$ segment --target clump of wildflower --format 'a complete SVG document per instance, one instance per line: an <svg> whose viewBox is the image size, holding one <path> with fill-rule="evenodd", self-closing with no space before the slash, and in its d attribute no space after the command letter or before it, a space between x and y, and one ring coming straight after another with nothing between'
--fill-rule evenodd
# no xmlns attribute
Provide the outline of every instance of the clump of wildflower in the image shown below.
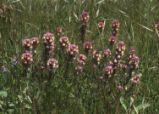
<svg viewBox="0 0 159 114"><path fill-rule="evenodd" d="M99 22L98 24L98 28L101 33L104 29L104 25L105 26L104 22Z"/></svg>
<svg viewBox="0 0 159 114"><path fill-rule="evenodd" d="M103 56L106 60L107 59L111 56L111 50L110 49L106 49L103 54Z"/></svg>
<svg viewBox="0 0 159 114"><path fill-rule="evenodd" d="M105 74L108 78L112 76L111 75L113 74L113 67L111 66L106 66L105 70Z"/></svg>
<svg viewBox="0 0 159 114"><path fill-rule="evenodd" d="M32 39L32 43L33 49L36 49L37 45L38 47L39 42L39 38L37 37L32 37L31 41Z"/></svg>
<svg viewBox="0 0 159 114"><path fill-rule="evenodd" d="M86 64L86 60L87 58L84 54L80 54L79 58L77 59L77 63L81 65L85 65Z"/></svg>
<svg viewBox="0 0 159 114"><path fill-rule="evenodd" d="M69 41L68 37L64 36L62 36L59 40L61 47L65 49L66 48L70 45L70 41Z"/></svg>
<svg viewBox="0 0 159 114"><path fill-rule="evenodd" d="M63 29L61 27L57 27L56 29L56 33L58 36L62 36L63 34Z"/></svg>
<svg viewBox="0 0 159 114"><path fill-rule="evenodd" d="M8 67L4 65L1 67L3 73L5 73L9 72Z"/></svg>
<svg viewBox="0 0 159 114"><path fill-rule="evenodd" d="M84 42L86 31L88 27L88 24L90 17L88 13L89 12L82 12L81 16L80 14L81 27L81 36L82 44Z"/></svg>
<svg viewBox="0 0 159 114"><path fill-rule="evenodd" d="M81 66L77 66L76 65L75 70L77 74L83 71L83 67Z"/></svg>
<svg viewBox="0 0 159 114"><path fill-rule="evenodd" d="M51 33L46 33L45 35L44 33L43 40L45 52L45 54L44 52L45 56L47 56L53 53L54 47L54 35Z"/></svg>
<svg viewBox="0 0 159 114"><path fill-rule="evenodd" d="M115 36L111 36L109 39L110 44L115 44L117 39L117 37Z"/></svg>
<svg viewBox="0 0 159 114"><path fill-rule="evenodd" d="M139 60L138 56L134 56L134 57L130 59L129 64L129 66L131 70L135 70L139 68Z"/></svg>
<svg viewBox="0 0 159 114"><path fill-rule="evenodd" d="M135 86L140 80L141 78L141 76L142 75L138 74L132 78L131 81Z"/></svg>
<svg viewBox="0 0 159 114"><path fill-rule="evenodd" d="M115 36L117 36L117 34L119 31L119 29L120 25L119 20L113 20L112 25L112 34Z"/></svg>
<svg viewBox="0 0 159 114"><path fill-rule="evenodd" d="M93 59L96 64L100 64L100 59L101 61L102 56L100 51L94 50L93 53Z"/></svg>
<svg viewBox="0 0 159 114"><path fill-rule="evenodd" d="M27 51L31 51L33 47L33 43L32 40L27 38L28 39L24 39L22 43L25 50Z"/></svg>
<svg viewBox="0 0 159 114"><path fill-rule="evenodd" d="M67 50L66 51L67 56L68 54L69 59L75 59L75 58L79 51L78 48L78 46L74 44L70 44Z"/></svg>
<svg viewBox="0 0 159 114"><path fill-rule="evenodd" d="M54 70L58 68L58 62L55 58L51 58L47 61L47 65L49 69Z"/></svg>
<svg viewBox="0 0 159 114"><path fill-rule="evenodd" d="M32 54L28 52L24 53L23 53L21 57L22 63L24 67L29 68L29 67L32 63L33 61Z"/></svg>
<svg viewBox="0 0 159 114"><path fill-rule="evenodd" d="M85 43L84 41L83 47L86 53L88 54L89 51L92 51L93 48L91 42L87 41Z"/></svg>

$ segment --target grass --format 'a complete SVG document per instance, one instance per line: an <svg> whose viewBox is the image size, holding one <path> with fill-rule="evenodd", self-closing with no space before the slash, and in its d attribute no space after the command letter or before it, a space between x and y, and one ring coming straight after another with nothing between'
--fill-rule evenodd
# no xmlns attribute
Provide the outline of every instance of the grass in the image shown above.
<svg viewBox="0 0 159 114"><path fill-rule="evenodd" d="M159 13L159 2L156 0L99 0L35 0L0 0L0 8L2 8L3 4L11 5L13 9L5 15L10 18L10 22L5 22L5 19L0 19L0 66L5 65L9 68L9 73L0 73L0 87L2 93L2 90L7 92L7 97L0 97L0 110L5 113L7 112L22 113L34 113L36 109L40 110L40 113L108 113L127 113L121 105L119 105L119 109L115 112L117 107L116 103L109 103L113 106L106 106L102 96L106 96L110 102L113 101L113 96L109 97L106 93L102 94L103 89L93 89L94 84L99 82L95 75L103 75L101 71L99 74L93 74L90 68L91 64L85 67L88 72L81 74L81 77L74 75L73 68L69 68L69 74L71 78L65 81L63 77L66 69L66 61L63 52L58 52L58 37L55 33L58 26L62 27L65 32L64 34L70 38L71 43L76 43L79 47L83 47L80 38L80 23L79 17L82 11L87 11L90 16L89 26L87 31L86 40L91 41L95 49L108 49L108 39L111 35L111 28L112 20L117 19L120 21L120 26L119 41L122 40L126 43L126 47L128 50L132 46L135 48L140 59L140 66L139 73L143 74L139 85L135 87L138 94L133 105L136 106L140 104L149 103L150 107L140 110L139 113L149 114L153 113L157 114L159 111L159 94L158 96L159 72L158 70L159 66L159 39L156 34L154 28L154 24L158 22L159 18L158 11ZM42 73L37 66L44 65L41 58L43 52L42 35L47 32L51 32L55 34L55 41L57 44L55 48L55 53L53 57L59 60L59 67L55 75L49 88L45 88L47 72ZM34 58L37 69L30 72L29 74L33 78L26 78L22 75L24 69L22 65L18 65L16 68L11 65L14 55L20 58L24 50L21 44L23 39L32 37L36 36L40 38L40 44L37 49L37 54ZM95 35L98 33L97 24L100 21L105 21L105 27L103 35L99 36ZM83 87L81 95L78 95L78 85ZM125 103L128 107L130 98L131 97L127 95ZM80 52L84 53L83 49L79 48ZM129 110L134 110L131 106ZM100 41L100 37L102 41L102 45ZM101 84L101 88L105 87ZM127 49L126 53L128 53Z"/></svg>

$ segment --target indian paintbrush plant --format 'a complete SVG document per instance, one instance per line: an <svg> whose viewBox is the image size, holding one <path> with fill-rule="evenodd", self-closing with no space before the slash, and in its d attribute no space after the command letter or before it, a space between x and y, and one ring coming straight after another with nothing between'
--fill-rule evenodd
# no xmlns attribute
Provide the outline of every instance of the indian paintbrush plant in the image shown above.
<svg viewBox="0 0 159 114"><path fill-rule="evenodd" d="M88 12L82 12L82 14L80 15L81 29L81 37L82 43L84 43L86 34L86 30L87 30L89 23L90 16L89 16Z"/></svg>

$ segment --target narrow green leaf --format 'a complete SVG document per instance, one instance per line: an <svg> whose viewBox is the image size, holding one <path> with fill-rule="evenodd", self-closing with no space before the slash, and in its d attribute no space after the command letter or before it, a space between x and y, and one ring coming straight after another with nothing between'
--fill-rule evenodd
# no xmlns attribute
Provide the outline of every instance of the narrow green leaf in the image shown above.
<svg viewBox="0 0 159 114"><path fill-rule="evenodd" d="M120 97L120 102L122 106L125 110L127 113L128 110L125 102L123 97Z"/></svg>

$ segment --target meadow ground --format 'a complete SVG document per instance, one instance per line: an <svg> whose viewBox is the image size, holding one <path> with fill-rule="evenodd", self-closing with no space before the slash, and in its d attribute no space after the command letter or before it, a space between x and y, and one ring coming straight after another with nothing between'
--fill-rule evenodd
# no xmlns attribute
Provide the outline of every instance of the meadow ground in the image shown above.
<svg viewBox="0 0 159 114"><path fill-rule="evenodd" d="M0 0L0 7L4 10L0 15L0 64L1 68L0 77L0 111L4 113L40 113L60 113L64 114L75 113L99 113L117 114L130 113L153 114L159 114L159 91L158 87L159 83L159 37L155 29L154 25L159 22L159 0ZM84 10L90 14L89 25L86 32L85 41L90 41L93 45L93 49L103 50L109 48L109 38L112 34L112 21L115 19L119 20L120 24L120 30L118 34L118 41L124 41L126 46L125 56L128 54L130 47L134 47L140 62L137 73L142 74L141 80L129 94L127 91L121 93L116 89L117 83L124 76L123 71L117 72L116 81L107 83L100 81L99 76L105 76L102 67L104 66L99 66L98 70L94 72L91 61L88 58L88 62L84 67L84 71L80 74L74 73L74 67L76 67L77 63L69 63L66 58L63 50L61 50L58 42L59 37L56 33L56 27L62 27L64 31L64 35L68 37L71 43L78 45L80 53L84 53L83 46L81 39L81 33L80 29L81 25L79 17ZM50 56L56 58L60 64L55 73L51 74L53 78L49 78L50 74L46 67L44 71L39 66L45 66L45 54L43 57L43 35L48 32L55 34L55 45L54 54ZM24 66L21 63L21 56L25 51L22 45L22 39L34 37L34 36L39 37L40 42L37 48L37 52L33 57L34 61L30 71L26 71ZM97 27L97 23L101 21L105 22L105 27L103 33L99 34ZM20 62L14 65L14 57ZM113 54L115 54L115 48L112 46ZM68 77L64 77L67 73Z"/></svg>

